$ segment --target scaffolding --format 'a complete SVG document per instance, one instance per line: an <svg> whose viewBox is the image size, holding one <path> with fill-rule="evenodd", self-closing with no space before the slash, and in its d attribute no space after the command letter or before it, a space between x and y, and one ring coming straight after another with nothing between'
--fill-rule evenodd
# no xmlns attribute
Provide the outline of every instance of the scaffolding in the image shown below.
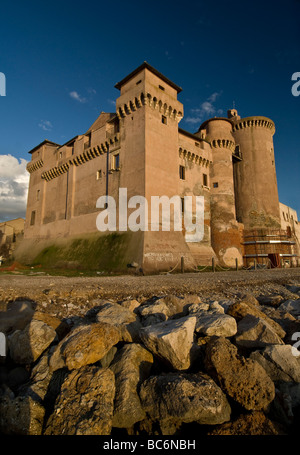
<svg viewBox="0 0 300 455"><path fill-rule="evenodd" d="M296 242L292 234L290 229L286 230L278 229L254 229L250 230L244 230L242 243L243 249L244 266L247 267L252 265L255 263L273 267L277 267L292 266L298 259L295 248Z"/></svg>

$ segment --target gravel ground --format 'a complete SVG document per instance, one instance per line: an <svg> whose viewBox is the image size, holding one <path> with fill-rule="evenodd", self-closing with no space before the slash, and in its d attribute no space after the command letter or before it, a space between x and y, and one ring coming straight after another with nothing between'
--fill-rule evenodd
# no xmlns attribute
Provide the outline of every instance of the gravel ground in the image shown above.
<svg viewBox="0 0 300 455"><path fill-rule="evenodd" d="M103 277L75 277L53 276L0 275L0 301L5 302L19 298L28 298L38 302L56 300L60 298L71 301L80 299L88 300L92 298L110 298L116 300L132 298L142 301L152 296L159 296L171 293L181 295L190 293L197 294L204 299L211 299L230 298L241 292L251 292L255 295L277 293L289 298L291 293L286 289L285 284L300 284L300 268L291 269L271 269L271 270L211 272L142 276L134 276L130 275Z"/></svg>

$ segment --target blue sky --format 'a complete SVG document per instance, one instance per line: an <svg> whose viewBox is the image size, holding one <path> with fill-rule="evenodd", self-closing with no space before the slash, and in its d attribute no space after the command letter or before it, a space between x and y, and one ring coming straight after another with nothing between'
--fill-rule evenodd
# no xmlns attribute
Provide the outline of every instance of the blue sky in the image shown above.
<svg viewBox="0 0 300 455"><path fill-rule="evenodd" d="M223 116L234 104L241 116L261 115L272 118L276 126L274 145L280 201L295 208L300 215L299 171L300 155L300 98L292 95L292 74L300 71L300 0L290 0L282 2L255 0L250 2L204 1L118 1L58 1L44 2L15 0L1 5L0 46L0 71L6 75L6 96L0 96L0 219L10 219L24 214L26 180L25 166L30 157L28 151L46 138L61 144L78 134L85 133L101 111L114 112L114 101L120 93L113 86L145 60L182 88L179 99L184 104L184 117L179 126L194 133L203 121L213 116Z"/></svg>

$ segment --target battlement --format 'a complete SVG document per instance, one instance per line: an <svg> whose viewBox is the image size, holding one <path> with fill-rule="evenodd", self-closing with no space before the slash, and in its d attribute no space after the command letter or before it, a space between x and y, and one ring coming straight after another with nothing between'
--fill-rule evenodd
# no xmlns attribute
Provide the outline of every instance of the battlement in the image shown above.
<svg viewBox="0 0 300 455"><path fill-rule="evenodd" d="M234 123L232 131L234 132L241 129L255 127L260 127L269 129L272 134L276 133L275 132L275 125L273 121L266 117L259 116L255 116L253 117L249 117L243 118L238 120Z"/></svg>

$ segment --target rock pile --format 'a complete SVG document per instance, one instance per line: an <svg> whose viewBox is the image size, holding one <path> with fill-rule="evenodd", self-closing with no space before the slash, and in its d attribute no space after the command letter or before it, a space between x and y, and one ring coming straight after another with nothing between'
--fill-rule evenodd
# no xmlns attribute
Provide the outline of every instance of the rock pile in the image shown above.
<svg viewBox="0 0 300 455"><path fill-rule="evenodd" d="M86 314L73 318L73 324L37 310L34 302L16 300L0 313L0 331L6 334L7 355L0 365L0 432L10 434L81 435L108 435L126 431L130 435L178 435L195 430L204 434L273 434L292 433L300 419L300 353L294 345L300 337L300 286L294 283L291 292L294 297L286 301L281 295L241 295L234 301L202 301L200 296L194 295L153 297L142 302L135 300L114 301L95 299Z"/></svg>

